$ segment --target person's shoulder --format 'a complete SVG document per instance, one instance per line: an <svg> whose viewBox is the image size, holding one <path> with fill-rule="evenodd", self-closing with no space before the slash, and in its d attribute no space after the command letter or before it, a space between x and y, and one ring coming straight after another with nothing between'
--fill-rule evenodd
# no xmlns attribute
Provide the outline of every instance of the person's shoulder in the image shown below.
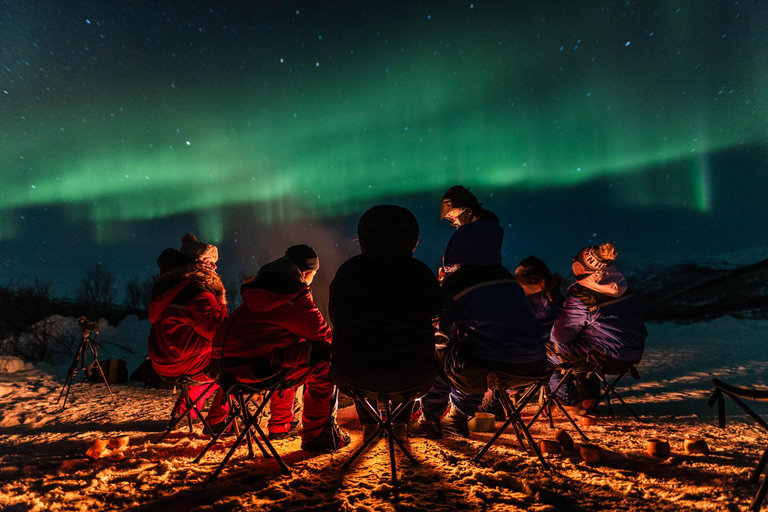
<svg viewBox="0 0 768 512"><path fill-rule="evenodd" d="M352 277L357 274L365 272L373 267L372 262L362 254L360 254L350 258L340 265L336 272L334 279Z"/></svg>
<svg viewBox="0 0 768 512"><path fill-rule="evenodd" d="M576 305L581 304L588 308L595 306L597 302L595 295L592 290L577 283L568 288L568 295L565 302L565 306L572 305Z"/></svg>

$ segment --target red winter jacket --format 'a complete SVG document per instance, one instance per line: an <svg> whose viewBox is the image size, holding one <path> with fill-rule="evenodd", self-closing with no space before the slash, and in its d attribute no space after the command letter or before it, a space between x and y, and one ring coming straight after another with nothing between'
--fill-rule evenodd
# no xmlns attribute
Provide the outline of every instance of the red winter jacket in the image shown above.
<svg viewBox="0 0 768 512"><path fill-rule="evenodd" d="M310 341L331 343L332 337L331 329L314 303L310 289L298 276L278 260L262 269L255 280L243 286L242 293L244 302L219 329L214 339L212 358L222 360L223 369L231 369L248 359L266 358L272 363L283 367L294 368L308 363L309 353L309 344L300 342Z"/></svg>
<svg viewBox="0 0 768 512"><path fill-rule="evenodd" d="M184 375L195 375L205 371L210 365L212 341L217 329L227 317L226 305L205 283L190 279L172 281L161 281L156 285L154 297L149 305L149 317L152 324L148 342L148 355L156 372L162 376L173 377Z"/></svg>

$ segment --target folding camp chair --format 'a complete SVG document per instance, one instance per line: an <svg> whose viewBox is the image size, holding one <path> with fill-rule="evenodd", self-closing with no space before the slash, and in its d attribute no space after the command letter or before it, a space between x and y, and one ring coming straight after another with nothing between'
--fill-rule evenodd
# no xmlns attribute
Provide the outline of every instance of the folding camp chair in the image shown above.
<svg viewBox="0 0 768 512"><path fill-rule="evenodd" d="M717 379L712 379L715 389L708 403L710 407L718 403L718 422L720 428L725 428L725 401L724 396L728 396L733 401L759 425L768 432L768 424L763 420L743 402L741 398L762 402L768 402L768 390L757 390L729 385ZM768 475L766 475L755 496L750 508L754 512L759 511L768 491ZM763 452L759 461L749 480L753 484L758 483L768 461L768 447Z"/></svg>
<svg viewBox="0 0 768 512"><path fill-rule="evenodd" d="M219 384L225 391L230 403L230 411L221 428L196 458L194 462L198 464L210 449L228 429L232 427L236 420L240 421L242 428L234 443L208 481L210 482L216 479L243 441L247 441L249 452L249 458L255 458L253 447L253 442L257 445L265 458L274 458L284 474L291 474L290 470L270 442L267 435L259 425L259 420L266 405L276 392L296 386L298 382L286 379L287 370L284 369L257 382L245 383L237 381L231 373L224 373L218 377ZM263 399L254 412L250 411L249 404L256 395L262 395Z"/></svg>
<svg viewBox="0 0 768 512"><path fill-rule="evenodd" d="M549 363L552 365L544 378L544 382L540 387L540 407L531 418L526 426L529 430L542 413L545 413L549 420L550 428L554 429L554 421L552 411L553 402L578 433L583 440L589 441L589 439L563 405L557 395L557 393L573 376L576 369L575 365L556 365ZM561 370L566 370L560 381L554 389L550 389L549 384L552 373Z"/></svg>
<svg viewBox="0 0 768 512"><path fill-rule="evenodd" d="M521 448L525 450L524 438L537 456L546 470L552 469L544 458L539 448L530 433L529 428L521 417L521 413L524 408L539 391L541 387L548 384L549 375L536 377L525 377L513 375L498 371L492 371L487 375L488 388L496 391L500 391L499 395L502 406L505 410L507 419L486 444L472 459L473 462L478 462L509 426L512 425ZM525 387L524 391L515 404L513 404L506 389Z"/></svg>
<svg viewBox="0 0 768 512"><path fill-rule="evenodd" d="M643 421L627 403L623 399L616 390L616 386L628 373L636 380L640 380L640 375L636 368L636 363L621 363L617 361L606 362L591 352L587 357L587 364L595 365L589 373L593 374L601 381L603 389L598 402L599 403L605 400L609 413L613 414L611 402L611 394L639 421ZM608 376L616 376L612 381L608 380Z"/></svg>
<svg viewBox="0 0 768 512"><path fill-rule="evenodd" d="M188 420L190 433L193 432L191 413L194 411L203 424L203 428L206 433L211 434L212 432L210 426L203 417L198 405L202 401L204 404L204 398L210 390L216 384L213 380L201 382L188 375L183 375L173 379L164 379L171 382L176 386L181 386L184 403L184 408L181 414L172 418L164 432L154 443L159 443L171 432L175 429L178 424L186 417ZM204 391L198 396L196 400L192 401L189 392L189 386L199 386L207 384Z"/></svg>
<svg viewBox="0 0 768 512"><path fill-rule="evenodd" d="M421 386L407 390L393 393L384 393L368 391L356 386L347 384L342 387L344 392L363 404L370 418L376 422L378 428L348 460L344 463L343 467L347 468L364 452L384 435L388 438L389 454L393 487L398 485L395 455L395 444L409 458L413 465L418 465L419 461L412 455L401 439L396 436L393 431L393 423L402 415L402 422L407 424L410 414L404 413L414 401L417 398L427 392L430 386ZM377 408L373 407L369 400L377 402ZM396 407L392 408L393 403L397 403Z"/></svg>

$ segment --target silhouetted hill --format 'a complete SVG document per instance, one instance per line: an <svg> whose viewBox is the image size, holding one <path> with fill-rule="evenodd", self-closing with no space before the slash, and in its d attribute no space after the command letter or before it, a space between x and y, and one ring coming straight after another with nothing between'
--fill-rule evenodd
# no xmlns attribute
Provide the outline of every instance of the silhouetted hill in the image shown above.
<svg viewBox="0 0 768 512"><path fill-rule="evenodd" d="M646 320L656 321L669 320L688 323L728 315L738 318L768 318L768 258L753 264L735 267L718 265L690 264L677 265L663 269L653 275L635 275L631 280L632 286L636 291L643 305Z"/></svg>

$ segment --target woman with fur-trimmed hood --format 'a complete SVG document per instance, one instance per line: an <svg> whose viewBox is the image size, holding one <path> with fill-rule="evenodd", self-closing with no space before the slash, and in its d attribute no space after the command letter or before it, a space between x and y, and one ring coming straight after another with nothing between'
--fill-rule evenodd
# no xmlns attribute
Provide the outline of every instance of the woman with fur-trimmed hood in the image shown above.
<svg viewBox="0 0 768 512"><path fill-rule="evenodd" d="M219 252L216 246L197 241L193 234L183 236L180 250L166 249L157 260L160 270L149 307L149 317L152 324L148 344L148 353L154 370L163 377L176 378L185 375L201 382L201 386L192 386L189 390L192 401L196 400L211 380L206 374L211 362L212 341L217 329L227 319L226 294L221 279L215 270ZM208 415L209 423L214 424L224 420L225 413L217 396ZM172 416L180 414L183 409L183 397L180 397L173 409Z"/></svg>

